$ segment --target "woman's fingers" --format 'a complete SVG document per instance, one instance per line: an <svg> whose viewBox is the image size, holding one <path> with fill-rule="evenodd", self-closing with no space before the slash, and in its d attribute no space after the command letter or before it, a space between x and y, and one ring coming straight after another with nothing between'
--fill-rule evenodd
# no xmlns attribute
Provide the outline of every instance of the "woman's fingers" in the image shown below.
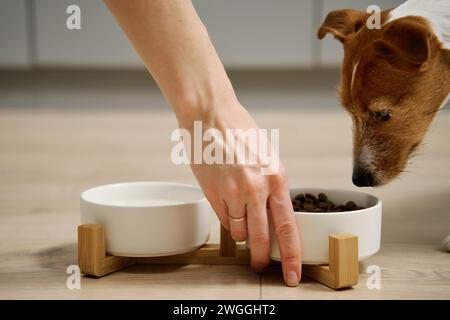
<svg viewBox="0 0 450 320"><path fill-rule="evenodd" d="M238 242L246 240L248 236L247 231L247 219L246 208L245 204L238 200L239 199L235 199L227 202L228 210L228 223L230 227L231 236L234 240Z"/></svg>
<svg viewBox="0 0 450 320"><path fill-rule="evenodd" d="M296 222L293 214L293 210L288 189L287 186L281 186L273 191L269 198L269 204L275 232L277 237L280 250L283 273L285 283L289 286L297 286L301 277L301 247L299 234Z"/></svg>
<svg viewBox="0 0 450 320"><path fill-rule="evenodd" d="M226 201L217 196L225 191L216 192L211 188L204 188L206 195L222 224L230 231L234 241L240 241L249 240L251 249L251 265L253 269L260 270L266 267L270 260L270 240L267 210L267 204L271 211L275 234L278 240L282 262L283 276L285 283L290 286L295 286L299 283L301 276L301 250L300 237L294 215L286 179L283 172L266 179L264 183L255 183L261 176L253 176L250 183L248 177L242 181L239 188L225 188Z"/></svg>
<svg viewBox="0 0 450 320"><path fill-rule="evenodd" d="M256 202L250 202L247 206L248 232L251 250L251 267L256 270L260 270L266 267L270 261L270 239L268 226L266 202L264 198Z"/></svg>
<svg viewBox="0 0 450 320"><path fill-rule="evenodd" d="M205 195L215 213L219 220L222 226L226 228L228 230L230 230L230 228L228 216L228 207L226 202L218 197L212 196L210 190L207 190L207 193L205 190L204 193Z"/></svg>

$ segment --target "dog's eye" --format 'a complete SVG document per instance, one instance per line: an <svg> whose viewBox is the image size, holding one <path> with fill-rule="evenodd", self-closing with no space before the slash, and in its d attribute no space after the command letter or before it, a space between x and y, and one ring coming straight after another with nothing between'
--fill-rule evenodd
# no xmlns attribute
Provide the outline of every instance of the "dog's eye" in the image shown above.
<svg viewBox="0 0 450 320"><path fill-rule="evenodd" d="M378 121L382 121L383 122L389 120L391 117L390 113L388 111L384 110L385 111L379 111L371 112L371 116Z"/></svg>

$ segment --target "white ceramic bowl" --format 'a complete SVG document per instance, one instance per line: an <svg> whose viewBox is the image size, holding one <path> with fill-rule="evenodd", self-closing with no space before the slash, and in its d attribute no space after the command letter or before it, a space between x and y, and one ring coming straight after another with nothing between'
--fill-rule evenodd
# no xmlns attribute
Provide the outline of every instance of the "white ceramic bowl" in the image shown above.
<svg viewBox="0 0 450 320"><path fill-rule="evenodd" d="M330 234L350 233L358 236L359 256L360 261L376 253L380 249L381 231L382 202L374 196L363 192L329 189L295 188L291 190L291 199L300 193L311 193L317 196L321 192L325 193L329 199L337 204L344 204L349 201L353 201L359 206L367 208L355 211L331 213L317 213L295 212L295 217L301 234L303 254L302 255L304 264L323 264L328 263L328 240ZM280 261L280 254L277 241L271 225L271 259Z"/></svg>
<svg viewBox="0 0 450 320"><path fill-rule="evenodd" d="M106 248L107 253L119 256L133 256L148 257L172 255L191 251L200 247L208 240L210 231L210 216L211 208L200 188L190 185L165 182L132 182L107 185L96 187L83 192L81 196L81 224L101 224L105 226Z"/></svg>

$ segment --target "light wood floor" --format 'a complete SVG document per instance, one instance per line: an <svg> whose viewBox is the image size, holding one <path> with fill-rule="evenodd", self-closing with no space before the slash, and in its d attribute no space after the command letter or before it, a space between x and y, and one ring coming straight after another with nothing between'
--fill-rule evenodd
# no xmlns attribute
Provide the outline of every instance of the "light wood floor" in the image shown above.
<svg viewBox="0 0 450 320"><path fill-rule="evenodd" d="M437 251L438 244L450 231L450 143L450 113L443 112L433 127L421 157L415 159L410 172L388 186L369 191L384 199L382 252L362 263L361 283L353 289L336 292L305 278L298 288L287 288L282 284L280 272L275 266L262 275L256 275L247 266L134 266L101 279L82 278L82 290L66 290L66 266L76 263L76 227L79 222L78 211L79 194L85 189L100 184L122 181L147 180L163 180L196 183L188 167L173 165L170 161L170 132L177 126L174 118L170 112L151 110L144 111L60 110L53 109L12 111L3 109L0 113L0 298L12 299L23 298L51 299L112 298L253 299L330 299L427 298L450 299L450 254ZM264 110L252 112L261 127L281 129L281 156L287 168L291 185L351 188L351 133L349 120L343 111ZM374 264L381 268L381 290L369 290L366 285L366 267ZM214 234L210 241L217 242L218 223L212 217Z"/></svg>

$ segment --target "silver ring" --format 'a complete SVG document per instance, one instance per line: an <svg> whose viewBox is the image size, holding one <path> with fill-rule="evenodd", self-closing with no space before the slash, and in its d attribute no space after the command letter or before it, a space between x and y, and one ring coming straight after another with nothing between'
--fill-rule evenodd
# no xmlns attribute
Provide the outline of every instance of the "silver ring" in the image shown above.
<svg viewBox="0 0 450 320"><path fill-rule="evenodd" d="M244 216L240 218L234 218L230 216L229 215L229 220L233 222L242 222L246 220L246 216Z"/></svg>

